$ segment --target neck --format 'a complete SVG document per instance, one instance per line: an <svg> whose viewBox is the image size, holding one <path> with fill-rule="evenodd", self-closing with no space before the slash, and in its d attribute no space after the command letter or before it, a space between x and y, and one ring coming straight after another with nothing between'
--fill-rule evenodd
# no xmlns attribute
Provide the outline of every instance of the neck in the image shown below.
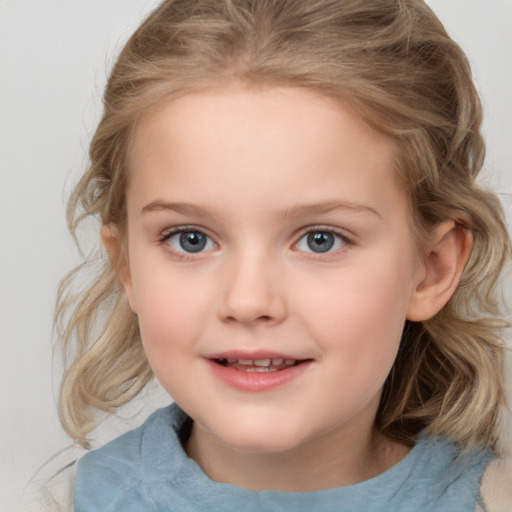
<svg viewBox="0 0 512 512"><path fill-rule="evenodd" d="M197 462L208 476L215 481L227 483L251 490L275 490L291 492L306 492L355 484L374 477L392 467L407 455L409 448L377 432L373 428L353 430L346 432L329 432L296 448L279 452L251 452L238 450L223 443L198 423L194 423L191 435L186 448L189 456Z"/></svg>

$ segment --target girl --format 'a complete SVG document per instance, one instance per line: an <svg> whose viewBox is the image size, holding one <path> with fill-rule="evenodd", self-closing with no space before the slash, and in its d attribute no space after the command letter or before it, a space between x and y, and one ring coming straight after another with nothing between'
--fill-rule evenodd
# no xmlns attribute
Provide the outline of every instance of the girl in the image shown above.
<svg viewBox="0 0 512 512"><path fill-rule="evenodd" d="M73 359L61 387L62 423L69 434L85 445L96 420L94 409L113 412L136 396L155 375L176 403L151 415L143 426L82 457L75 481L75 511L310 510L409 510L463 511L505 508L487 488L500 474L499 416L504 404L501 331L503 327L494 287L510 251L499 201L474 183L483 161L484 145L480 134L481 110L465 56L427 6L419 0L167 0L151 14L129 40L112 71L105 94L104 113L90 147L91 166L74 190L68 210L72 233L86 216L98 216L107 258L95 281L79 293L74 285L77 270L63 282L57 311L64 347Z"/></svg>

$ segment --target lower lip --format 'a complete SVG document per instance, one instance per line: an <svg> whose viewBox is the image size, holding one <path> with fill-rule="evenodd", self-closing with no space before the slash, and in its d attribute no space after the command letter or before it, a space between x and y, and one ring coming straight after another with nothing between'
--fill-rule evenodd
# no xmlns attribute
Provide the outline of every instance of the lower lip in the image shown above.
<svg viewBox="0 0 512 512"><path fill-rule="evenodd" d="M210 366L212 371L217 378L229 386L238 390L250 392L260 392L272 390L286 384L300 376L309 366L312 361L305 361L297 365L282 370L270 372L264 372L244 371L221 365L212 360L207 360Z"/></svg>

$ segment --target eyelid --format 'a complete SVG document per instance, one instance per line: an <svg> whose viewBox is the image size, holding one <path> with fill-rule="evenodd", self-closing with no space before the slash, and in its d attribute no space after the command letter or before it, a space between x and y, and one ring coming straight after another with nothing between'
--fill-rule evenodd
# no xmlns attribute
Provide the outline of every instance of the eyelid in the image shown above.
<svg viewBox="0 0 512 512"><path fill-rule="evenodd" d="M213 249L202 250L195 253L194 252L180 251L175 249L168 244L166 244L171 238L185 232L197 232L202 234L208 238L214 245L214 249L218 248L219 246L214 237L206 229L196 225L181 225L165 229L158 238L158 244L166 246L166 250L179 259L195 259L203 255L212 251Z"/></svg>
<svg viewBox="0 0 512 512"><path fill-rule="evenodd" d="M355 236L345 229L340 228L329 225L312 225L301 229L298 233L298 239L312 232L327 232L332 233L338 236L344 240L348 243L355 243Z"/></svg>
<svg viewBox="0 0 512 512"><path fill-rule="evenodd" d="M328 225L313 225L302 229L292 247L292 249L307 255L308 258L312 258L316 260L326 260L350 249L355 243L354 236L348 235L346 230ZM314 232L318 232L331 233L340 238L343 243L342 247L333 250L329 250L325 252L305 251L296 248L297 246L303 238Z"/></svg>
<svg viewBox="0 0 512 512"><path fill-rule="evenodd" d="M327 225L312 225L301 229L296 236L295 241L292 245L291 249L309 256L306 257L317 260L327 260L347 251L354 245L356 236L352 234L348 234L347 230ZM209 253L218 248L220 244L216 240L214 235L210 234L209 230L197 225L177 225L179 226L170 227L162 231L158 239L159 245L165 245L165 249L175 257L181 260L188 260L200 258L201 256ZM198 232L206 236L214 244L214 248L198 251L197 253L177 250L165 243L174 236L188 231ZM338 237L343 243L342 247L324 252L306 251L297 248L298 243L307 235L316 232L324 232L331 233Z"/></svg>
<svg viewBox="0 0 512 512"><path fill-rule="evenodd" d="M176 234L179 233L191 231L196 231L201 233L207 236L213 240L214 236L210 234L209 230L200 226L191 224L190 225L178 225L167 228L161 231L161 233L159 237L159 241L164 241Z"/></svg>

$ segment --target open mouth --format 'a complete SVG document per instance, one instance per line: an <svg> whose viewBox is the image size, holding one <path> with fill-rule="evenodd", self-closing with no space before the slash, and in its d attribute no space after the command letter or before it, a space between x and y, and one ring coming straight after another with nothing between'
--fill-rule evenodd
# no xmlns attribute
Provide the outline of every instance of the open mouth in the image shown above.
<svg viewBox="0 0 512 512"><path fill-rule="evenodd" d="M314 360L310 359L295 359L288 355L265 353L254 354L224 353L218 353L207 358L210 367L216 377L225 384L239 391L253 393L257 393L269 391L291 384L303 374Z"/></svg>
<svg viewBox="0 0 512 512"><path fill-rule="evenodd" d="M298 365L310 360L282 359L277 358L273 359L261 359L257 360L230 358L215 358L214 362L222 366L227 367L246 372L255 372L264 373L282 371Z"/></svg>

